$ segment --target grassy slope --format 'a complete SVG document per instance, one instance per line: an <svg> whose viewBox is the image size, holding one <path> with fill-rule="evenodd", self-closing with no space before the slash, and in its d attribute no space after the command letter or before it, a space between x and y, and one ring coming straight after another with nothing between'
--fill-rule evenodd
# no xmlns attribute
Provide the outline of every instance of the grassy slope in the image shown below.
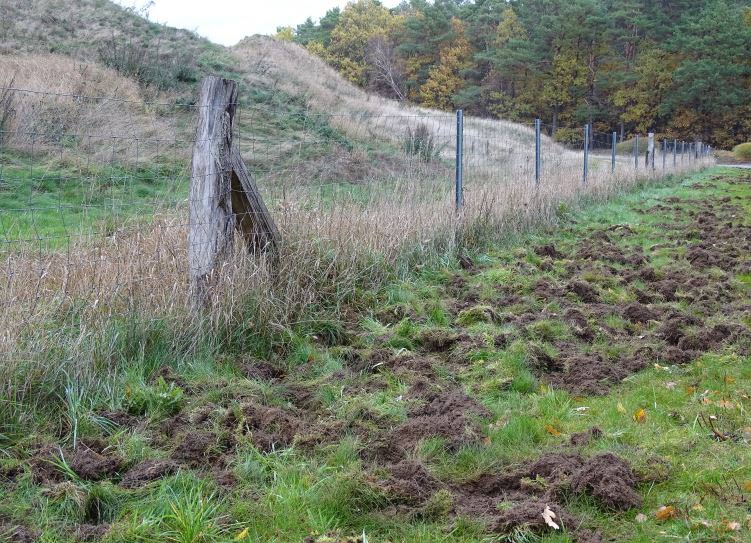
<svg viewBox="0 0 751 543"><path fill-rule="evenodd" d="M712 350L686 366L669 364L658 350L645 369L599 398L551 388L531 369L533 344L549 349L572 340L572 327L560 317L564 304L587 309L576 297L551 298L532 294L540 279L557 284L566 277L566 261L542 259L530 248L548 242L567 255L594 231L628 223L633 233L617 239L618 247L651 249L650 261L657 270L691 270L665 221L665 209L642 213L656 204L676 206L683 221L702 199L715 203L723 196L751 211L751 190L745 172L712 170L673 185L653 187L577 213L558 228L513 241L476 257L477 268L424 270L409 281L391 285L379 293L362 293L360 307L345 324L322 319L294 326L285 342L287 348L263 355L287 377L277 380L247 369L264 349L197 357L174 364L181 377L165 374L176 386L152 378L157 367L172 362L155 335L147 351L131 355L126 381L111 384L122 391L104 404L94 398L79 403L80 392L72 382L63 414L39 413L35 424L47 431L30 437L17 427L0 443L1 473L0 534L18 525L44 530L46 541L72 541L76 524L99 522L110 541L299 541L306 536L367 534L369 541L480 541L487 537L473 518L453 520L444 494L435 494L425 503L403 502L387 484L390 465L368 460L372 437L409 420L411 387L420 381L419 368L393 366L412 351L435 361L433 384L464 390L491 412L482 422L482 440L450 451L441 440L427 439L409 454L445 485L459 485L484 473L504 473L545 451L571 451L567 437L597 425L604 435L577 449L584 457L609 450L629 460L644 482L638 488L644 505L622 513L608 511L587 495L566 494L559 503L587 526L616 541L746 541L747 483L751 478L747 413L751 378L747 343ZM657 324L629 324L618 312L644 283L620 284L599 268L582 272L613 312L589 323L599 329L593 341L576 348L613 356L655 339ZM57 459L58 475L43 484L34 483L27 459L39 453L39 443L60 444L70 460L73 428L78 439L104 438L105 458L120 457L124 463L103 482L85 481ZM120 476L144 459L173 457L184 432L204 434L215 431L208 449L200 450L193 467L183 458L181 472L132 491L117 485ZM311 426L298 430L294 446L264 453L258 441L260 429L249 433L225 423L230 414L253 426L253 417L242 419L245 404L275 406L291 417L286 427L306 419ZM738 308L748 307L750 276L711 268L703 271L712 285L731 284L733 295L706 323L751 323ZM467 333L473 340L442 353L426 353L425 334ZM385 367L374 373L351 371L354 351L365 357L384 348L390 354ZM521 329L498 318L488 323L484 305L513 316L535 313L536 321ZM138 413L134 426L118 428L97 415L116 408ZM570 541L567 534L535 534L520 528L513 535L514 541ZM314 448L304 443L323 428L319 423L339 429ZM655 305L692 313L698 311L682 294L677 301ZM676 518L660 521L654 516L660 506L675 506ZM179 410L184 418L169 419L177 434L171 438L161 422ZM283 443L284 428L269 422L265 429ZM522 296L511 305L499 305L501 292ZM703 421L710 417L724 440L717 440ZM214 451L227 452L221 461L205 461ZM499 346L491 339L501 335L509 340ZM471 302L463 314L455 304ZM191 530L204 534L191 540Z"/></svg>

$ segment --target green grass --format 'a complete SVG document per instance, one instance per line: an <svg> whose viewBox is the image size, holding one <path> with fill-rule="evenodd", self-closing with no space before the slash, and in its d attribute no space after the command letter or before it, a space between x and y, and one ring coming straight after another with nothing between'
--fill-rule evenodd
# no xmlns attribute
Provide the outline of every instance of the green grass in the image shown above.
<svg viewBox="0 0 751 543"><path fill-rule="evenodd" d="M283 347L273 342L264 348L252 337L225 351L173 358L158 327L150 331L147 350L128 352L130 341L118 332L125 374L97 390L72 378L65 389L64 413L26 412L14 428L0 426L0 532L7 520L40 530L43 541L74 542L73 529L80 522L101 522L111 527L105 542L152 542L207 543L237 541L299 542L308 537L321 543L363 536L372 542L573 541L571 533L536 535L521 528L504 537L487 535L478 519L452 517L449 492L434 492L419 511L402 512L379 483L388 473L385 467L367 462L367 431L400 425L419 401L409 397L415 376L384 364L371 372L347 373L348 366L383 350L403 360L434 359L432 385L459 388L481 403L491 414L482 421L483 440L451 450L439 437L422 441L412 453L436 478L453 486L483 473L506 473L513 465L565 447L570 435L597 426L604 433L579 451L586 455L609 451L628 459L645 482L639 486L643 506L621 514L601 509L589 498L574 494L565 500L566 509L611 541L746 541L751 460L748 410L751 406L751 361L740 345L704 355L684 367L655 362L600 397L576 396L545 384L530 368L530 353L537 349L552 354L574 338L575 329L562 317L564 302L539 298L533 290L540 278L562 288L568 258L549 267L530 248L548 242L566 254L595 228L629 224L633 233L615 242L625 250L665 243L665 214L639 212L672 197L710 199L731 196L751 214L751 184L730 183L743 172L715 169L675 182L655 185L576 212L576 221L540 229L472 256L481 269L461 272L455 262L438 269L424 269L377 292L364 293L354 314L342 322L325 315L285 328ZM27 469L14 480L3 478L3 471L25 463L41 442L71 448L72 442L98 438L123 459L122 473L144 459L169 457L173 445L158 430L166 418L180 412L188 422L188 432L200 425L217 435L216 449L232 453L200 469L187 468L137 489L124 489L113 481L83 481L61 461L62 483L36 484ZM252 433L222 423L248 400L303 415L312 409L317 420L337 423L335 438L313 447L300 444L264 452L254 445ZM634 292L599 268L586 274L608 304L631 302ZM235 363L257 355L288 372L280 382L244 376ZM459 274L480 301L458 312L446 286ZM138 426L124 429L101 423L101 411L122 408L142 418ZM590 324L633 334L655 331L630 324L615 310ZM628 351L628 344L616 344L598 335L587 348L609 357ZM151 377L161 365L173 366L186 388ZM675 261L674 253L655 251L651 263L659 270ZM421 350L439 337L453 342L445 353L427 353ZM294 387L307 387L313 392L296 411L292 408ZM236 480L230 487L221 487L213 476L219 466ZM678 518L660 521L655 515L660 506L676 506ZM533 322L517 327L507 319L527 313L537 316ZM4 421L13 419L12 401L0 405ZM510 294L524 296L513 305L498 306ZM736 277L750 295L748 273ZM712 429L733 438L717 440ZM713 181L711 189L695 185ZM737 533L728 522L741 523Z"/></svg>
<svg viewBox="0 0 751 543"><path fill-rule="evenodd" d="M43 247L58 248L65 245L71 238L88 235L110 235L127 224L147 220L157 210L170 211L181 200L187 198L188 188L187 178L182 166L158 160L139 168L88 166L84 167L54 159L40 162L33 156L5 151L0 154L0 229L3 239L10 242L40 242Z"/></svg>

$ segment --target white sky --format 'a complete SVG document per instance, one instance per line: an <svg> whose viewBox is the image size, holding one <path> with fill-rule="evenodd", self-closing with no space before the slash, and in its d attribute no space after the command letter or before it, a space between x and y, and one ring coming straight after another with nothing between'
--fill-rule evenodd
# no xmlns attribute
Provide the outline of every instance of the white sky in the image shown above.
<svg viewBox="0 0 751 543"><path fill-rule="evenodd" d="M348 0L209 0L156 0L149 11L149 20L175 27L193 30L215 42L231 46L246 36L256 34L273 34L279 26L295 26L311 16L315 21L325 14L327 10L336 6L344 7ZM149 2L145 0L114 0L123 6L140 8ZM399 4L399 0L381 0L386 7L394 7Z"/></svg>

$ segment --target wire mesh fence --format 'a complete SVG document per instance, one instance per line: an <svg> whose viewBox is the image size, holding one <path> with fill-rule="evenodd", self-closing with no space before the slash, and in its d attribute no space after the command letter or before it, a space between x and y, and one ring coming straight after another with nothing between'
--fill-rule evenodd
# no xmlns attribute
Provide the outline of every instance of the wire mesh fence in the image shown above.
<svg viewBox="0 0 751 543"><path fill-rule="evenodd" d="M534 125L468 117L459 125L455 114L411 108L400 114L347 114L238 104L230 141L241 153L280 232L282 244L274 272L267 258L236 245L216 275L224 287L216 290L215 305L228 315L237 309L241 297L254 289L285 288L285 303L304 306L336 291L337 278L347 273L377 273L375 262L392 262L407 252L418 262L425 255L553 216L559 204L584 194L603 195L635 182L704 166L711 160L705 146L692 147L683 142L658 140L654 162L644 163L639 142L614 144L611 132L591 131L585 168L584 139L562 145L549 136L554 128L541 122L539 139ZM191 227L213 227L190 223L191 152L197 144L194 128L198 104L146 102L129 97L52 93L11 88L3 89L0 135L0 304L4 313L0 357L9 361L30 357L46 337L74 332L73 344L90 332L95 323L128 315L156 319L184 316L187 303L188 232ZM260 301L271 314L279 309L277 301ZM241 190L229 183L227 191ZM59 356L72 357L70 349Z"/></svg>

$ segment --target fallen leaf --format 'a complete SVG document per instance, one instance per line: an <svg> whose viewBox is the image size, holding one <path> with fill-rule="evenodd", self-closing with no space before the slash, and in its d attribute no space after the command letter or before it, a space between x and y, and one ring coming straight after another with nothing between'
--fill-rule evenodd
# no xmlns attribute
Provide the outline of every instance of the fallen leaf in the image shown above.
<svg viewBox="0 0 751 543"><path fill-rule="evenodd" d="M696 387L694 386L687 386L685 389L687 395L693 395L696 391Z"/></svg>
<svg viewBox="0 0 751 543"><path fill-rule="evenodd" d="M545 426L545 431L549 434L556 437L561 435L561 431L556 428L555 426L548 424L546 425Z"/></svg>
<svg viewBox="0 0 751 543"><path fill-rule="evenodd" d="M703 511L704 509L703 505L700 504L702 503L695 503L691 508L692 510L697 511Z"/></svg>
<svg viewBox="0 0 751 543"><path fill-rule="evenodd" d="M555 530L560 529L560 526L552 519L556 519L556 514L551 510L549 506L546 505L544 510L542 514L544 520L547 525Z"/></svg>
<svg viewBox="0 0 751 543"><path fill-rule="evenodd" d="M710 528L712 527L712 523L710 521L702 519L698 519L700 520L695 521L695 525L702 526L700 527Z"/></svg>
<svg viewBox="0 0 751 543"><path fill-rule="evenodd" d="M739 522L735 521L726 521L728 520L724 521L724 528L729 531L740 531L741 529L741 525Z"/></svg>
<svg viewBox="0 0 751 543"><path fill-rule="evenodd" d="M626 409L625 408L622 404L623 403L619 402L616 407L617 411L622 414L624 414L626 413Z"/></svg>
<svg viewBox="0 0 751 543"><path fill-rule="evenodd" d="M735 382L735 378L731 376L727 376L727 374L724 378L724 382L727 384L731 384Z"/></svg>
<svg viewBox="0 0 751 543"><path fill-rule="evenodd" d="M751 492L751 480L750 480L743 482L743 489L748 492Z"/></svg>
<svg viewBox="0 0 751 543"><path fill-rule="evenodd" d="M709 405L713 403L713 401L709 398L705 396L701 398L701 403L704 405Z"/></svg>
<svg viewBox="0 0 751 543"><path fill-rule="evenodd" d="M241 541L247 538L249 533L249 529L247 527L237 534L234 538L235 541Z"/></svg>
<svg viewBox="0 0 751 543"><path fill-rule="evenodd" d="M640 409L636 411L633 417L634 421L635 421L640 424L642 424L646 422L647 416L645 409L641 408Z"/></svg>
<svg viewBox="0 0 751 543"><path fill-rule="evenodd" d="M673 506L669 505L667 506L661 506L657 511L655 515L658 521L664 521L672 519L676 517L678 513L677 509Z"/></svg>
<svg viewBox="0 0 751 543"><path fill-rule="evenodd" d="M640 513L636 515L635 519L637 523L643 523L647 521L647 517L644 513Z"/></svg>

